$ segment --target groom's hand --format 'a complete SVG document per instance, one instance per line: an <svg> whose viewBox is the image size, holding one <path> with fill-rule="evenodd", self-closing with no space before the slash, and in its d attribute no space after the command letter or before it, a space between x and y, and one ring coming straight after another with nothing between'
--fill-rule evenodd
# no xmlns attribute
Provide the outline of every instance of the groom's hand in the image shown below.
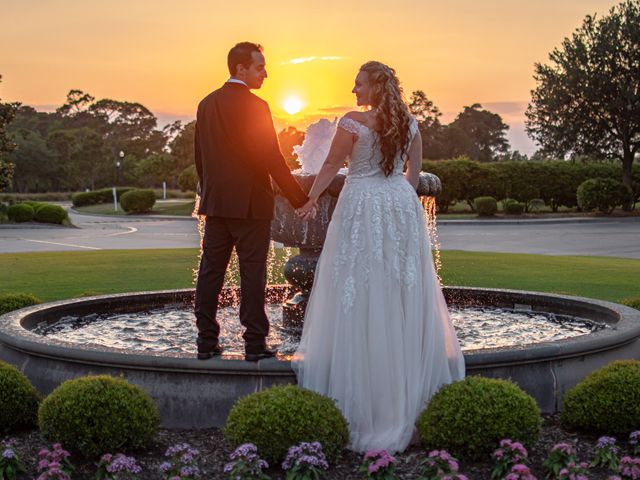
<svg viewBox="0 0 640 480"><path fill-rule="evenodd" d="M314 199L310 199L305 205L297 209L296 212L297 215L304 220L311 219L315 218L317 211L317 201Z"/></svg>

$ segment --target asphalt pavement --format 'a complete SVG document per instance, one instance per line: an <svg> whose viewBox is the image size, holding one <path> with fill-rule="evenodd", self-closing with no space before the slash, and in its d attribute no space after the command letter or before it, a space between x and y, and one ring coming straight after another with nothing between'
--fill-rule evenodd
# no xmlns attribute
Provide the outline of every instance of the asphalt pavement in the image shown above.
<svg viewBox="0 0 640 480"><path fill-rule="evenodd" d="M465 220L444 220L439 222L438 239L441 250L456 250L496 252L529 253L551 255L580 255L607 256L640 259L640 217L625 218L594 218L582 219L483 221ZM188 218L95 216L70 212L70 218L76 228L40 225L0 225L0 253L50 251L73 251L115 249L198 248L199 238L196 221Z"/></svg>

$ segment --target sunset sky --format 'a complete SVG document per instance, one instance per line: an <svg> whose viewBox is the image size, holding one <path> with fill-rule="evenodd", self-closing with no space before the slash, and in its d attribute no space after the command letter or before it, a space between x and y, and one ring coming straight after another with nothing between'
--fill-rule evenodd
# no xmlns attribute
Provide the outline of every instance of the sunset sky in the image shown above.
<svg viewBox="0 0 640 480"><path fill-rule="evenodd" d="M244 39L264 45L269 77L256 93L270 103L278 128L291 124L301 127L321 116L331 118L356 107L351 90L359 65L374 58L396 68L408 99L412 90L422 89L444 114L443 120L448 123L467 105L478 103L500 114L511 127L509 137L512 147L530 155L536 149L523 132L524 111L534 84L533 63L547 61L548 53L579 26L586 14L604 14L618 2L607 0L392 0L328 0L315 2L184 0L179 2L163 0L0 0L3 24L0 34L1 100L18 101L48 111L62 104L69 89L78 88L96 97L140 102L156 114L163 125L173 119L192 120L198 101L228 78L226 55L230 47ZM287 99L292 107L303 108L293 116L284 110Z"/></svg>

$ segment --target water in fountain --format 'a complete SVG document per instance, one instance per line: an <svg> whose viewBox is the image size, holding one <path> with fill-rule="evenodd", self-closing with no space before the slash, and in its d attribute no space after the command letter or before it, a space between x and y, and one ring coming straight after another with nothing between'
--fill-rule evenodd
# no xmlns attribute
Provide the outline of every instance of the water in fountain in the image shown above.
<svg viewBox="0 0 640 480"><path fill-rule="evenodd" d="M85 345L107 346L129 350L167 354L194 353L196 348L193 340L196 333L193 311L178 307L170 306L149 311L115 314L92 314L84 316L65 316L50 324L44 322L35 328L33 332L58 340ZM504 309L493 307L464 307L450 306L450 313L463 349L468 350L526 345L569 338L587 334L605 327L601 324L580 318L548 313ZM267 311L271 324L271 332L267 342L283 355L293 354L297 346L300 334L283 325L281 303L268 303ZM219 319L221 326L220 339L226 354L242 355L244 350L243 329L237 318L237 309L231 307L219 309Z"/></svg>

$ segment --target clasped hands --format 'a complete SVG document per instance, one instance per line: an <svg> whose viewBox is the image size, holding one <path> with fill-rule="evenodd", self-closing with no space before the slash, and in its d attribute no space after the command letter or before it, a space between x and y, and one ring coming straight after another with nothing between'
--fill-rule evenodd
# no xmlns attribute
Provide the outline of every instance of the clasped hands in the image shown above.
<svg viewBox="0 0 640 480"><path fill-rule="evenodd" d="M311 219L315 218L317 211L317 198L310 198L305 205L295 210L296 215L300 218L304 220Z"/></svg>

